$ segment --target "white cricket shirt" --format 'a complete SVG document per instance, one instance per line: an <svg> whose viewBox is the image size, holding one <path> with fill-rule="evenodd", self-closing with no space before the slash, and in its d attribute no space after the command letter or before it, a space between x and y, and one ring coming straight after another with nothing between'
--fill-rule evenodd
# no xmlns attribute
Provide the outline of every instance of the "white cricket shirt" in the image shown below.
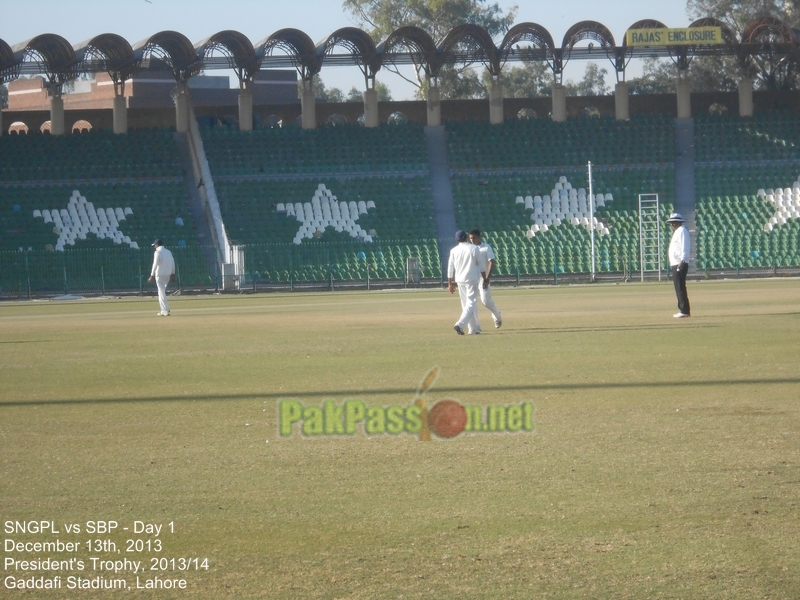
<svg viewBox="0 0 800 600"><path fill-rule="evenodd" d="M163 246L159 246L155 251L154 255L154 259L151 271L151 275L156 277L173 275L175 272L175 265L174 258L171 252Z"/></svg>
<svg viewBox="0 0 800 600"><path fill-rule="evenodd" d="M479 272L484 273L488 273L489 265L489 261L495 260L495 255L491 246L484 242L480 242L482 243L477 247L479 251L478 258L478 262Z"/></svg>
<svg viewBox="0 0 800 600"><path fill-rule="evenodd" d="M468 242L461 242L450 251L448 266L448 278L452 278L457 283L476 283L480 278L480 271L478 267L478 247L467 241Z"/></svg>
<svg viewBox="0 0 800 600"><path fill-rule="evenodd" d="M688 263L691 247L690 234L685 226L682 225L674 231L671 240L668 251L670 266L674 266L678 265L682 262Z"/></svg>

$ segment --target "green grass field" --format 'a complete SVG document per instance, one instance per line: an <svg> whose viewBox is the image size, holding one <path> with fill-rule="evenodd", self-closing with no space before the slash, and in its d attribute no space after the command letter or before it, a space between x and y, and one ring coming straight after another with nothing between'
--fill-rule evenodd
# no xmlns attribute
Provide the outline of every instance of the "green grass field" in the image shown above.
<svg viewBox="0 0 800 600"><path fill-rule="evenodd" d="M800 280L689 283L693 318L676 322L674 293L669 283L494 290L505 324L497 331L483 308L484 335L459 337L451 330L459 309L458 299L443 291L271 295L172 299L172 317L158 319L155 299L0 304L0 513L4 526L4 598L267 598L272 599L487 598L710 599L799 598L800 591ZM330 436L279 435L277 406L281 399L294 399L309 407L358 398L368 406L411 405L420 382L434 365L441 371L426 395L428 407L447 397L468 405L535 404L533 433L464 433L453 439L421 442L415 434L365 434ZM67 576L125 582L131 592L67 589ZM21 561L81 559L84 571L24 570ZM63 586L55 591L10 589L8 582L50 580L58 575ZM141 560L143 572L94 570L92 565ZM49 552L23 543L50 542L77 542L74 552ZM138 583L185 580L187 589L135 589ZM29 531L31 520L51 522L58 533ZM137 531L137 522L162 525L160 533ZM104 532L98 522L117 521L117 529Z"/></svg>

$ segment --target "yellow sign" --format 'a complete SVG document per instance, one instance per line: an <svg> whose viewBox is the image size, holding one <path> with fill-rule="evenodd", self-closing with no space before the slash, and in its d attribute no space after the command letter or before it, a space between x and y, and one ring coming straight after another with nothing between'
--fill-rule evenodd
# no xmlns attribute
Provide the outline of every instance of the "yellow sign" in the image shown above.
<svg viewBox="0 0 800 600"><path fill-rule="evenodd" d="M660 46L683 45L710 45L723 43L721 27L709 26L705 27L675 28L641 29L629 29L626 33L626 42L628 46Z"/></svg>

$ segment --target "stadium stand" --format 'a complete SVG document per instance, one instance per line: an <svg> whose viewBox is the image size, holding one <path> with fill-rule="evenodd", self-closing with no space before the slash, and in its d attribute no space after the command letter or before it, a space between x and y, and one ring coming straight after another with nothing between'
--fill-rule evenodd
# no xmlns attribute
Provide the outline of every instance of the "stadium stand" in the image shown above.
<svg viewBox="0 0 800 600"><path fill-rule="evenodd" d="M781 111L758 113L752 120L731 116L702 116L695 120L695 132L697 148L696 186L697 192L697 265L704 270L742 268L769 268L798 266L799 249L797 236L800 199L800 135L797 130L800 120L797 116Z"/></svg>
<svg viewBox="0 0 800 600"><path fill-rule="evenodd" d="M274 175L296 175L330 173L373 173L428 172L423 128L410 122L367 129L357 125L324 126L311 130L304 130L295 126L264 128L243 132L225 127L203 128L202 133L207 156L215 177L269 174Z"/></svg>
<svg viewBox="0 0 800 600"><path fill-rule="evenodd" d="M371 277L404 278L407 258L417 258L424 277L441 277L432 213L430 181L422 126L411 124L399 124L367 129L357 125L326 126L309 131L294 127L260 129L247 133L216 127L201 130L227 233L233 243L247 245L247 271L251 278L276 282L366 278L368 269Z"/></svg>
<svg viewBox="0 0 800 600"><path fill-rule="evenodd" d="M11 182L74 180L155 178L181 176L181 171L172 134L168 129L133 129L125 136L116 135L106 130L92 130L84 133L61 136L37 133L0 137L0 182Z"/></svg>
<svg viewBox="0 0 800 600"><path fill-rule="evenodd" d="M22 271L13 267L27 262L29 272L42 273L35 282L37 289L59 289L67 278L69 287L82 287L85 282L103 279L97 287L140 287L140 264L146 279L152 255L150 245L154 238L161 237L175 250L183 283L208 283L212 281L196 235L175 142L167 129L141 129L124 136L98 131L56 137L45 134L0 136L0 249L5 266L0 284L5 289L18 287ZM23 260L13 255L22 252L28 256Z"/></svg>
<svg viewBox="0 0 800 600"><path fill-rule="evenodd" d="M434 223L429 168L423 127L412 122L367 129L357 125L324 126L310 131L294 126L240 132L219 125L200 129L230 243L245 246L247 277L260 282L311 282L376 278L404 279L409 258L417 258L423 277L440 278L442 268ZM457 225L464 228L479 227L498 254L498 275L549 275L586 273L591 269L590 226L595 225L596 272L629 272L639 268L638 193L658 193L662 222L672 210L675 184L673 120L666 116L638 116L626 122L587 117L556 124L548 119L510 120L500 126L481 122L447 122L447 150ZM38 275L33 285L46 290L79 286L140 287L149 270L151 239L162 236L177 255L182 280L206 285L214 281L199 243L173 132L167 129L132 129L128 136L99 131L55 137L40 133L0 137L0 247L6 267L0 277L2 290L22 289L33 264ZM698 116L695 121L696 153L696 265L701 269L799 267L798 232L800 225L800 118L776 111L751 118ZM593 163L594 214L590 207L585 161ZM662 246L668 245L670 230L662 227Z"/></svg>
<svg viewBox="0 0 800 600"><path fill-rule="evenodd" d="M586 118L557 123L547 120L509 121L499 126L470 122L448 123L448 144L457 221L466 227L476 226L483 230L497 252L500 274L531 273L538 274L578 273L591 271L590 223L594 223L596 236L595 268L598 272L627 271L638 265L638 193L659 193L662 219L671 212L674 187L672 121L665 116L650 116L619 122L606 118ZM589 212L587 171L585 165L590 159L593 164L594 215Z"/></svg>
<svg viewBox="0 0 800 600"><path fill-rule="evenodd" d="M800 183L794 182L792 187L761 190L755 195L707 197L698 202L697 223L697 261L701 268L710 269L794 266L800 265L800 255L797 232L800 227Z"/></svg>
<svg viewBox="0 0 800 600"><path fill-rule="evenodd" d="M499 126L484 122L468 121L447 123L450 166L455 171L483 169L500 169L584 165L589 161L599 165L658 164L672 162L673 143L671 118L665 116L636 116L628 121L617 121L610 117L576 118L560 123L548 119L510 120Z"/></svg>
<svg viewBox="0 0 800 600"><path fill-rule="evenodd" d="M589 59L593 46L562 56L542 26L526 23L512 27L499 47L480 26L452 29L453 39L471 39L459 51L438 53L424 32L402 28L388 45L375 46L368 33L348 27L329 38L321 55L302 31L282 28L256 49L241 33L226 30L195 45L177 31L162 31L134 50L122 37L104 35L72 47L62 37L46 33L13 48L2 40L2 79L12 87L3 124L8 132L51 130L55 135L2 136L0 145L0 251L65 255L85 248L132 253L158 234L196 248L200 239L214 241L206 250L207 270L235 287L248 278L276 281L362 276L371 272L403 276L407 259L419 258L424 273L439 271L455 225L481 228L500 253L501 272L586 273L589 235L596 234L600 271L629 271L638 263L638 195L658 194L662 219L676 205L696 230L697 264L706 268L791 264L797 254L792 233L798 218L795 186L800 170L800 117L794 112L767 108L796 105L796 90L739 89L739 111L749 118L716 113L734 105L736 96L691 95L689 85L677 87L677 108L666 94L629 101L627 93L590 98L499 98L495 87L488 101L404 103L396 107L378 106L372 93L364 101L316 107L312 86L304 86L300 103L295 96L296 74L288 70L274 80L273 100L253 103L253 83L262 83L265 70L277 74L288 65L298 68L306 83L324 65L360 66L368 80L387 58L409 57L432 74L444 64L484 62L495 75L507 60L528 60L517 42L531 41L553 53L549 68L559 74L565 59ZM741 45L730 35L717 50L742 62L785 64L795 41L783 23L759 19L747 24ZM128 112L97 86L131 79L160 84L165 94L137 85L124 96L142 101L128 130ZM598 22L577 23L564 38L561 51L591 36L608 52L626 52ZM200 89L222 90L196 78L202 70L227 68L235 63L241 89L201 96ZM93 72L106 79L63 98L64 82ZM345 124L361 116L370 126L387 119L387 107L405 118L373 128ZM781 41L778 49L752 43L766 31ZM174 123L180 135L167 128L139 129L137 125ZM583 170L591 161L595 178L591 192ZM651 46L648 51L666 59L674 49ZM56 192L63 206L35 193ZM89 122L127 134L91 129ZM161 198L141 203L152 189ZM219 50L234 62L229 64L213 55ZM446 134L438 124L446 106ZM503 114L520 116L496 126ZM39 70L38 79L19 78ZM623 78L627 61L617 62Z"/></svg>
<svg viewBox="0 0 800 600"><path fill-rule="evenodd" d="M800 160L800 117L783 111L758 112L751 118L742 118L735 115L698 115L695 119L695 131L696 157L697 162L718 161L755 161Z"/></svg>

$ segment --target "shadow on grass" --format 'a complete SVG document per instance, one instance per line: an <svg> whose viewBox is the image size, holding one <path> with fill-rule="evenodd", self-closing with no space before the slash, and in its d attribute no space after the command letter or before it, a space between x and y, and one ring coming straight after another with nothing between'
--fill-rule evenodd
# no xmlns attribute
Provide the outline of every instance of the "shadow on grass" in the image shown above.
<svg viewBox="0 0 800 600"><path fill-rule="evenodd" d="M255 393L219 394L184 396L163 396L116 398L69 399L4 401L0 403L0 408L31 406L64 405L77 405L99 403L140 403L202 401L209 402L267 399L346 398L357 398L387 395L406 395L413 398L414 390L406 388L361 389L325 391L309 390ZM773 379L738 379L675 381L609 382L552 384L503 385L481 387L465 386L437 387L437 393L466 392L499 392L518 391L539 392L559 390L570 391L611 389L666 388L684 388L722 386L734 386L795 385L800 384L800 377Z"/></svg>
<svg viewBox="0 0 800 600"><path fill-rule="evenodd" d="M506 335L540 333L538 334L561 333L609 332L620 331L637 331L660 330L674 329L679 326L685 329L697 329L716 328L720 325L710 323L696 324L689 325L685 324L668 323L670 324L648 324L613 326L587 326L565 327L543 327L539 328L535 327L501 331Z"/></svg>

